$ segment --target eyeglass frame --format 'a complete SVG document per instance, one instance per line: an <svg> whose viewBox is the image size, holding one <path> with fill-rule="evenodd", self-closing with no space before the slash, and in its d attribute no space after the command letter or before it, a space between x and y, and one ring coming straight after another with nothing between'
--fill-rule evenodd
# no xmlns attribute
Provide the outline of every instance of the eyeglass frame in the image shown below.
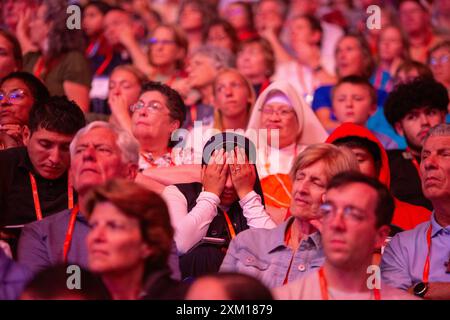
<svg viewBox="0 0 450 320"><path fill-rule="evenodd" d="M450 53L445 55L444 55L439 58L430 58L429 64L432 66L441 65L450 61Z"/></svg>
<svg viewBox="0 0 450 320"><path fill-rule="evenodd" d="M159 44L166 45L170 45L175 44L176 46L177 42L175 40L171 40L163 39L161 40L154 37L152 37L148 39L148 43L151 45Z"/></svg>
<svg viewBox="0 0 450 320"><path fill-rule="evenodd" d="M259 110L261 113L270 116L272 116L274 113L281 118L288 118L292 113L295 114L295 110L291 107L290 109L289 107L289 111L284 109L280 110L274 110L270 108L266 108L265 106L262 106Z"/></svg>
<svg viewBox="0 0 450 320"><path fill-rule="evenodd" d="M0 91L0 104L1 104L7 101L11 103L12 103L11 98L11 93L18 91L22 96L23 97L19 98L19 101L23 99L26 95L27 96L26 92L22 89L18 88L19 89L14 89L10 91L7 93L1 90ZM2 94L5 98L1 98ZM16 99L18 98L15 98L12 100Z"/></svg>
<svg viewBox="0 0 450 320"><path fill-rule="evenodd" d="M332 203L326 202L321 204L319 208L319 212L321 213L323 221L328 221L328 220L336 217L337 213L340 209L342 212L343 218L345 222L360 223L367 220L367 215L363 213L365 211L354 206L350 205L345 206L343 209L337 208ZM330 208L326 214L326 208Z"/></svg>
<svg viewBox="0 0 450 320"><path fill-rule="evenodd" d="M133 113L144 108L146 108L149 113L154 114L166 114L170 115L170 109L164 104L156 100L152 100L147 103L146 103L141 100L139 100L139 101L129 107L129 110ZM151 108L150 104L157 104L161 106L162 107L156 108ZM165 106L167 110L168 108L168 112L164 112L164 108Z"/></svg>

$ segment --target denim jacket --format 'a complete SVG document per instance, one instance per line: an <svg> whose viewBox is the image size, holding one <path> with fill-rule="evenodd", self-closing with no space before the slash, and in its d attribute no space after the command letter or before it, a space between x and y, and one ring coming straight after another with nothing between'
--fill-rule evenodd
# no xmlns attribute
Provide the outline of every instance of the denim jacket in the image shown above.
<svg viewBox="0 0 450 320"><path fill-rule="evenodd" d="M288 283L292 282L312 270L320 267L323 263L325 258L323 252L320 234L317 232L312 234L306 239L301 241L300 245L295 253L285 243L285 233L287 228L293 217L273 229L251 229L241 232L231 241L226 255L220 269L221 272L236 272L248 274L257 278L270 288L282 286L285 278L288 271L293 253L294 255L288 278Z"/></svg>

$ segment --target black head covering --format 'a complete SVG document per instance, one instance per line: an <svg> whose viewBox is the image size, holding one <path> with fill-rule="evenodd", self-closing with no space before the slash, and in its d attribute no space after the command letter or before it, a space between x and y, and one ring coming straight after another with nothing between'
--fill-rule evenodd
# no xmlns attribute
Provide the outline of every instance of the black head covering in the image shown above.
<svg viewBox="0 0 450 320"><path fill-rule="evenodd" d="M255 167L257 156L256 147L249 139L242 135L232 132L222 132L213 136L208 140L203 149L202 162L202 166L207 165L213 152L217 150L225 149L225 151L229 152L233 151L235 147L238 147L245 150L246 157L249 161L255 168L256 178L253 190L261 196L262 202L264 206L264 199L262 189L259 178L256 166ZM241 209L238 202L237 206Z"/></svg>

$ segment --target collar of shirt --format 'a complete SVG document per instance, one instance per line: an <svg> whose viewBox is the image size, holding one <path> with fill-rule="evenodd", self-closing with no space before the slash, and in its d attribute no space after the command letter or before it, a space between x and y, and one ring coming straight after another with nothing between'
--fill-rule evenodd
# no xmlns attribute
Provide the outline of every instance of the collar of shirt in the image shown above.
<svg viewBox="0 0 450 320"><path fill-rule="evenodd" d="M440 225L436 220L435 216L435 212L433 211L431 218L432 234L431 233L432 238L436 236L442 232L449 233L450 235L450 226L445 227L445 228Z"/></svg>
<svg viewBox="0 0 450 320"><path fill-rule="evenodd" d="M268 253L270 253L281 247L286 249L285 237L286 231L289 226L293 223L293 219L296 217L291 217L274 229L272 229L270 236L268 248ZM322 249L321 234L317 231L307 236L307 241L312 243L317 250Z"/></svg>

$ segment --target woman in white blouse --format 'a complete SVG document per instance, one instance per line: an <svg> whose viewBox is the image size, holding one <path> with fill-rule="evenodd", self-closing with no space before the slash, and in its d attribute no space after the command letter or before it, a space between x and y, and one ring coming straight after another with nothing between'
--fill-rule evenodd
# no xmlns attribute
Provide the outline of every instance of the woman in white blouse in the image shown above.
<svg viewBox="0 0 450 320"><path fill-rule="evenodd" d="M212 137L204 147L202 171L202 183L180 184L166 187L162 194L168 205L172 224L175 230L175 241L180 255L180 267L183 278L200 275L211 272L217 272L225 254L229 241L242 231L249 228L272 228L276 226L265 211L261 188L254 162L256 155L256 150L253 144L243 136L228 132L218 134Z"/></svg>

